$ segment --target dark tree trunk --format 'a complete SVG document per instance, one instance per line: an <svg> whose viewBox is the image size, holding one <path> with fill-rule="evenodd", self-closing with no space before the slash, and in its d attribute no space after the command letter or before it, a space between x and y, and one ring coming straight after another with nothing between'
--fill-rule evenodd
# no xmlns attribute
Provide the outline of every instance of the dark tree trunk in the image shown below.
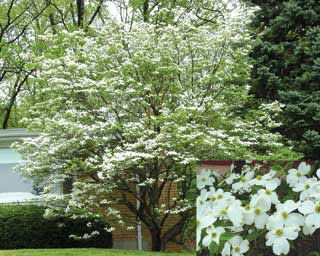
<svg viewBox="0 0 320 256"><path fill-rule="evenodd" d="M78 22L78 26L82 28L83 28L84 18L84 0L77 0L77 10Z"/></svg>
<svg viewBox="0 0 320 256"><path fill-rule="evenodd" d="M145 0L143 4L143 21L145 22L149 22L149 0Z"/></svg>
<svg viewBox="0 0 320 256"><path fill-rule="evenodd" d="M152 244L152 251L161 251L162 247L161 238L161 230L157 229L150 229Z"/></svg>
<svg viewBox="0 0 320 256"><path fill-rule="evenodd" d="M14 91L6 108L4 118L2 124L2 129L7 129L11 113L19 93L22 89L23 84L26 83L27 80L33 71L34 70L32 70L28 72L22 80L23 81L19 81L19 76L14 86Z"/></svg>
<svg viewBox="0 0 320 256"><path fill-rule="evenodd" d="M165 232L161 238L161 246L162 246L161 250L164 251L166 250L167 243L172 240L178 235L182 233L183 228L186 222L186 216L180 217L181 219L176 224L172 226Z"/></svg>

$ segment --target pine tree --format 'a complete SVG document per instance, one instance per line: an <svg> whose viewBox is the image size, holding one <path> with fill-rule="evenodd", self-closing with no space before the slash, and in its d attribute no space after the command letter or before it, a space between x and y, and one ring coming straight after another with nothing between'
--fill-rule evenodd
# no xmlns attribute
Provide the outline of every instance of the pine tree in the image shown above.
<svg viewBox="0 0 320 256"><path fill-rule="evenodd" d="M316 158L320 156L320 0L289 0L285 1L263 0L253 0L252 3L260 7L252 24L255 30L257 36L256 44L252 51L251 56L254 62L251 76L252 80L252 93L259 99L270 101L278 100L285 105L282 117L283 126L280 128L280 132L288 138L292 143L295 149L304 153L306 158Z"/></svg>

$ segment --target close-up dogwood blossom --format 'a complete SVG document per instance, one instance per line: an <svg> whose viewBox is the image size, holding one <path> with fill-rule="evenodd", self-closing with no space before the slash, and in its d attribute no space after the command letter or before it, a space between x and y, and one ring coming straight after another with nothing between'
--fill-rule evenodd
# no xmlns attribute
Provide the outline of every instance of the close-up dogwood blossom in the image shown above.
<svg viewBox="0 0 320 256"><path fill-rule="evenodd" d="M212 255L234 256L262 254L257 255L289 255L295 255L296 243L308 239L315 239L314 234L320 227L320 188L319 171L311 164L305 161L297 163L289 163L290 167L283 163L269 163L265 162L257 168L258 163L245 163L240 172L233 169L228 173L222 176L218 169L201 169L197 175L199 194L197 202L197 250L202 253L207 251ZM210 179L211 184L207 184Z"/></svg>

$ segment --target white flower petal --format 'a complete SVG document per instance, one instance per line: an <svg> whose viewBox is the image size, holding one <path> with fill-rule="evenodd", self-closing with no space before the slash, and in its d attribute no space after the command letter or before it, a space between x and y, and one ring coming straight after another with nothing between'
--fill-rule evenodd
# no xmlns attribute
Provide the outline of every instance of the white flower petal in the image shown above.
<svg viewBox="0 0 320 256"><path fill-rule="evenodd" d="M208 235L204 237L202 243L205 247L208 247L212 241L212 240L210 236L211 235Z"/></svg>
<svg viewBox="0 0 320 256"><path fill-rule="evenodd" d="M288 213L289 213L295 210L299 207L299 203L297 203L292 200L287 200L283 205L283 210L287 212Z"/></svg>
<svg viewBox="0 0 320 256"><path fill-rule="evenodd" d="M222 256L230 256L231 252L231 246L229 242L226 242L223 249L221 253Z"/></svg>
<svg viewBox="0 0 320 256"><path fill-rule="evenodd" d="M312 226L318 228L320 227L320 214L318 213L315 213L308 215L305 220L306 225L308 226Z"/></svg>
<svg viewBox="0 0 320 256"><path fill-rule="evenodd" d="M249 249L249 241L247 240L243 240L240 245L240 252L243 253L247 252Z"/></svg>
<svg viewBox="0 0 320 256"><path fill-rule="evenodd" d="M284 238L279 238L275 240L273 246L273 250L274 254L278 255L282 255L282 254L286 255L290 252L289 251L290 246L288 241Z"/></svg>
<svg viewBox="0 0 320 256"><path fill-rule="evenodd" d="M271 201L267 198L263 196L261 196L257 201L256 206L260 208L265 212L269 210L271 207Z"/></svg>
<svg viewBox="0 0 320 256"><path fill-rule="evenodd" d="M299 172L300 172L304 175L306 175L310 172L311 166L305 162L301 162L298 167Z"/></svg>
<svg viewBox="0 0 320 256"><path fill-rule="evenodd" d="M284 229L284 235L287 239L291 240L295 240L298 236L298 231L300 230L294 227L288 227Z"/></svg>
<svg viewBox="0 0 320 256"><path fill-rule="evenodd" d="M315 204L311 201L310 200L306 201L302 202L303 203L299 206L298 210L300 210L298 211L305 215L308 214L312 213L313 212L315 208Z"/></svg>
<svg viewBox="0 0 320 256"><path fill-rule="evenodd" d="M266 213L263 213L261 214L257 216L256 215L255 221L255 225L257 229L263 229L265 226L268 220L268 216L269 217Z"/></svg>
<svg viewBox="0 0 320 256"><path fill-rule="evenodd" d="M241 237L237 235L237 236L232 237L229 241L233 248L234 247L240 246L240 245L242 241L242 237Z"/></svg>

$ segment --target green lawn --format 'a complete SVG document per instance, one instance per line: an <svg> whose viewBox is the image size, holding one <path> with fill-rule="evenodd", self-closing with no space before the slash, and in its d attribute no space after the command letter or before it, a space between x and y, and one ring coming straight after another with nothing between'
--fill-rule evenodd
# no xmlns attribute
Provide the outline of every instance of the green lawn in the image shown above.
<svg viewBox="0 0 320 256"><path fill-rule="evenodd" d="M165 253L147 252L131 251L117 250L95 249L42 249L40 250L0 250L0 256L123 256L121 255L128 256L153 256L151 255L160 256L192 256L196 254L190 253Z"/></svg>

